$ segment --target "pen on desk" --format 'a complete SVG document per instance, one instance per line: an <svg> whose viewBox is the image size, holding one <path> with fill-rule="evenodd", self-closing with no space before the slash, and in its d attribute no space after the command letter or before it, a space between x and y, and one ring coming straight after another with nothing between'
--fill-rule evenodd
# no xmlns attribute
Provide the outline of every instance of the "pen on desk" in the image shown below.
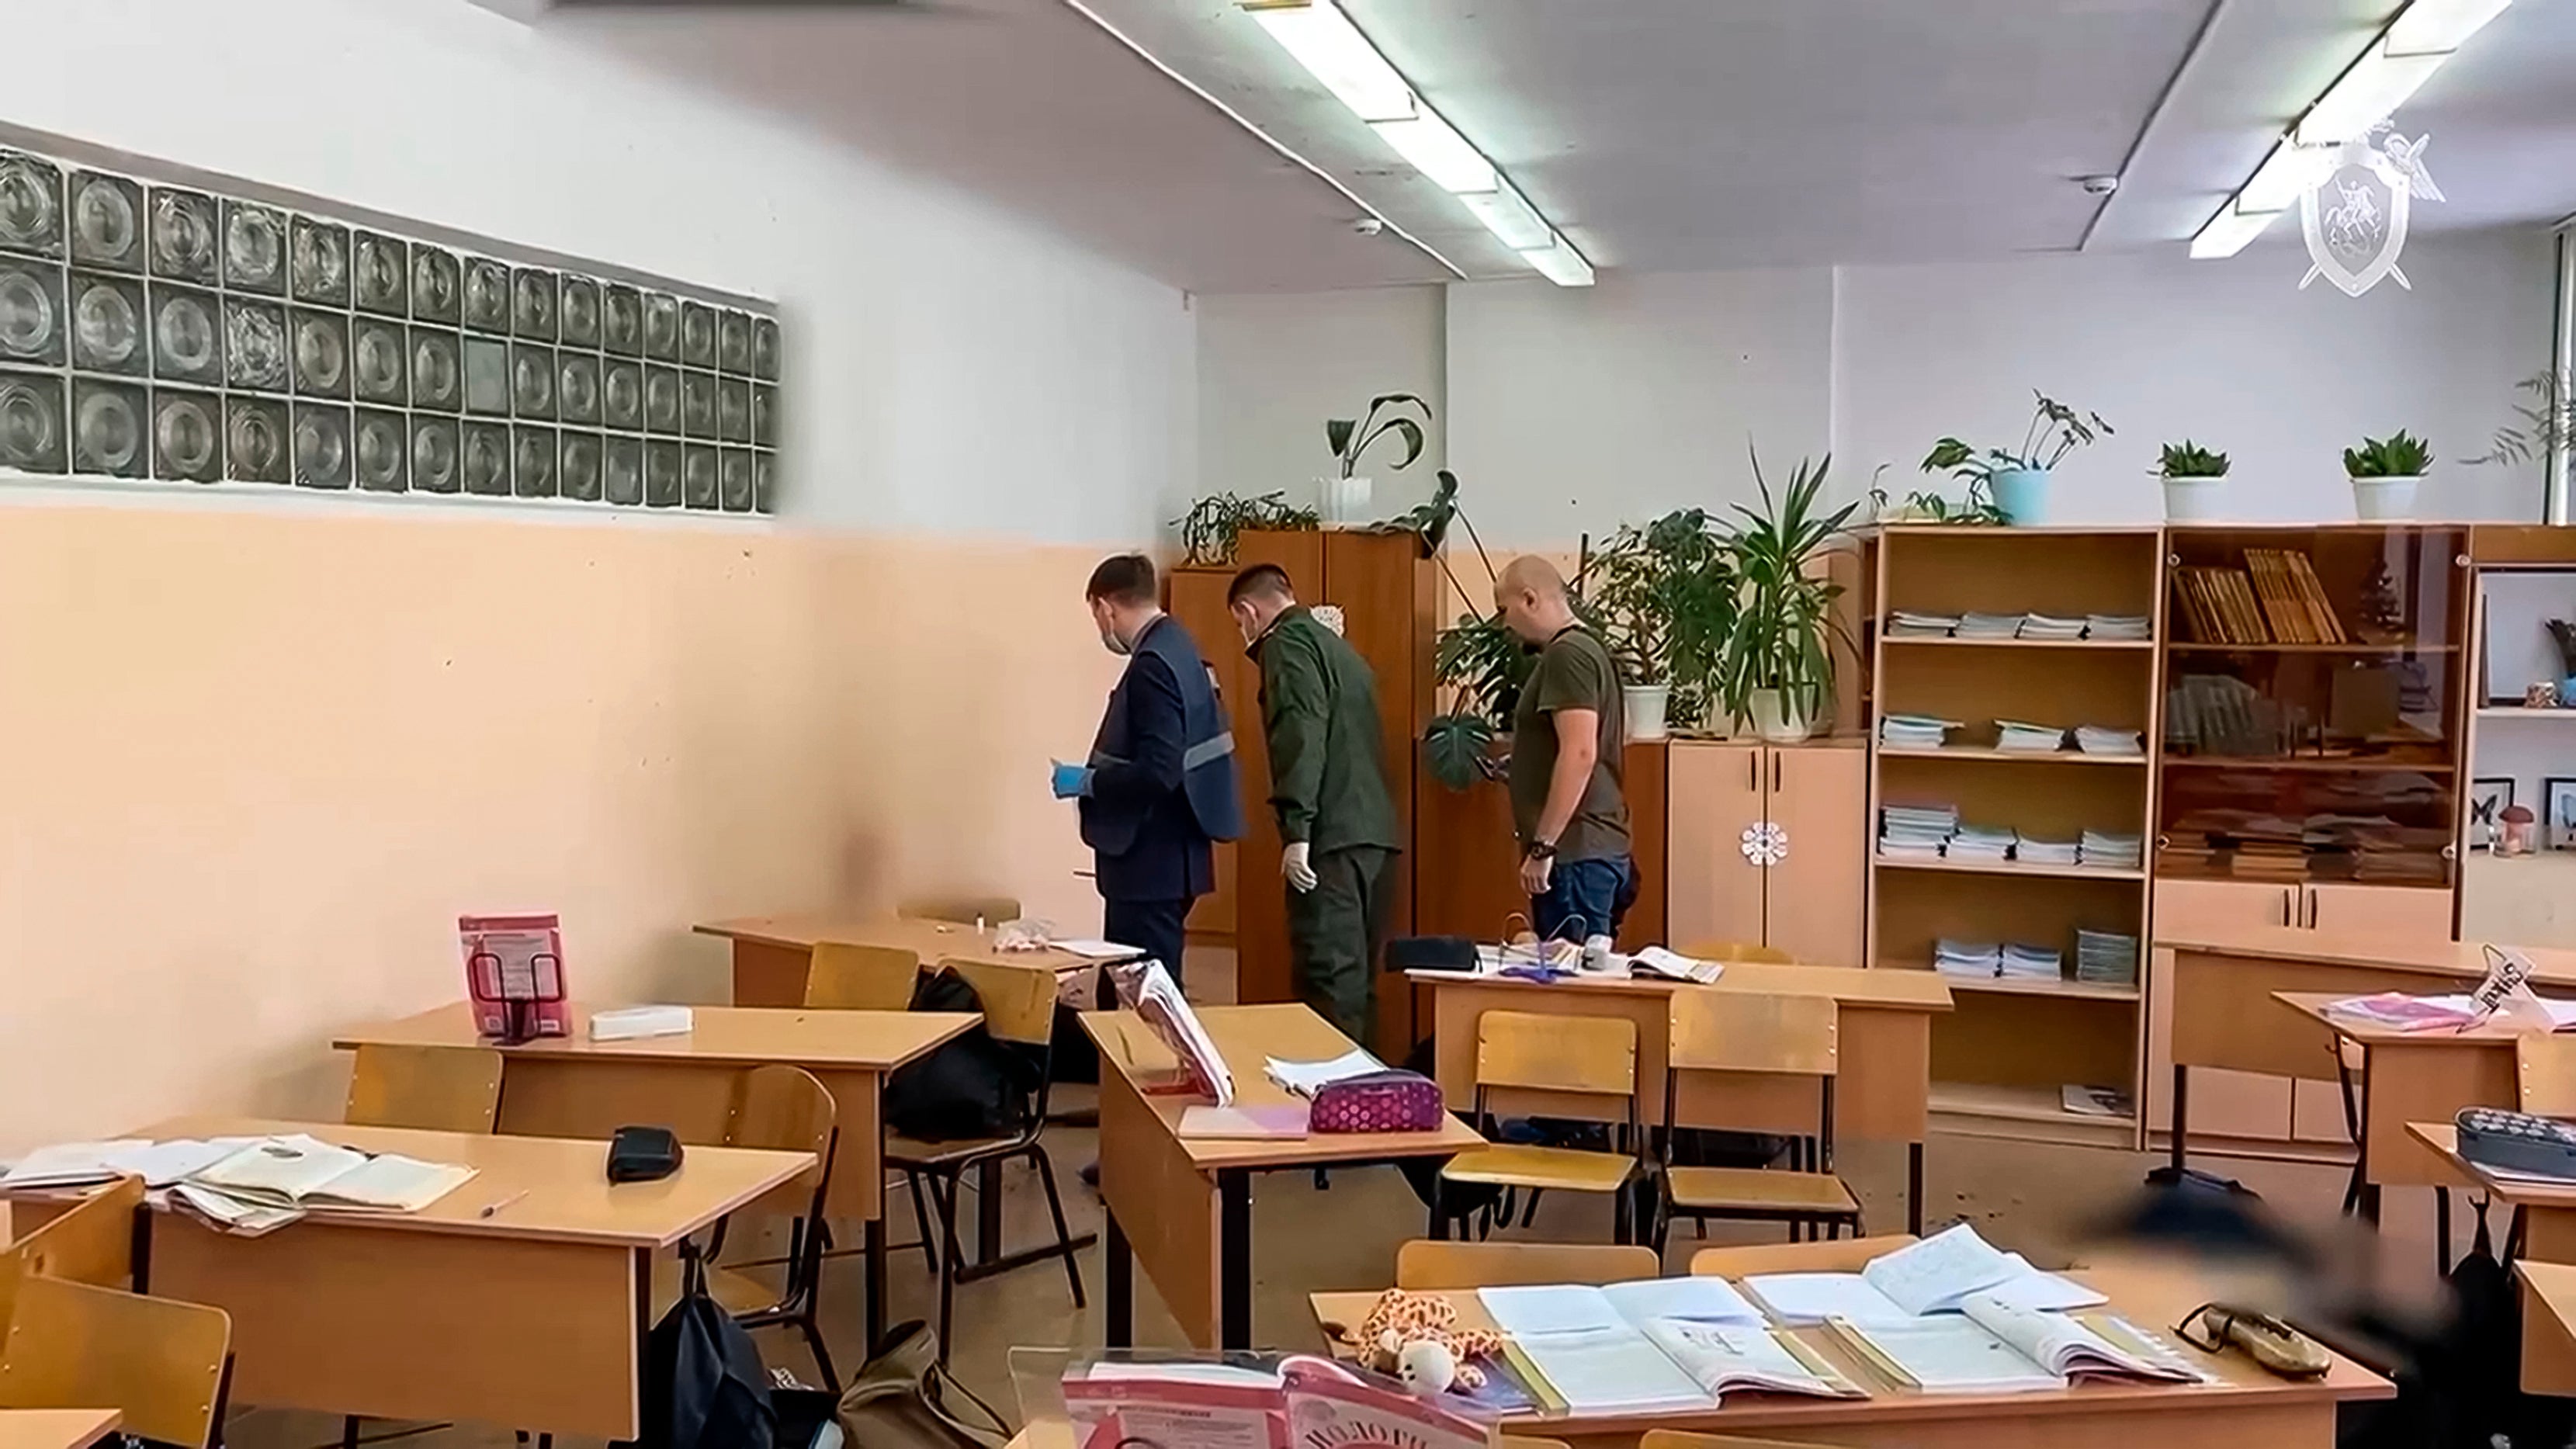
<svg viewBox="0 0 2576 1449"><path fill-rule="evenodd" d="M483 1206L478 1212L478 1219L490 1219L504 1209L527 1196L529 1192L522 1190Z"/></svg>

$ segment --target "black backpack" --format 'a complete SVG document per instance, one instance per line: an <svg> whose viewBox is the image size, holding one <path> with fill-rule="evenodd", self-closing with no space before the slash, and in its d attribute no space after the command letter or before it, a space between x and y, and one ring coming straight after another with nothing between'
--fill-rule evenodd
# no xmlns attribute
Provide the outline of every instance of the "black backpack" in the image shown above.
<svg viewBox="0 0 2576 1449"><path fill-rule="evenodd" d="M997 1041L979 1024L888 1075L882 1103L886 1121L895 1132L919 1141L936 1142L1010 1136L1024 1129L1028 1096L1038 1087L1046 1068L1044 1049ZM918 985L911 1004L913 1010L982 1013L982 1004L972 985L954 970L944 968Z"/></svg>
<svg viewBox="0 0 2576 1449"><path fill-rule="evenodd" d="M639 1449L774 1449L777 1426L763 1362L750 1336L706 1291L703 1268L693 1253L685 1258L683 1294L649 1335L643 1371Z"/></svg>

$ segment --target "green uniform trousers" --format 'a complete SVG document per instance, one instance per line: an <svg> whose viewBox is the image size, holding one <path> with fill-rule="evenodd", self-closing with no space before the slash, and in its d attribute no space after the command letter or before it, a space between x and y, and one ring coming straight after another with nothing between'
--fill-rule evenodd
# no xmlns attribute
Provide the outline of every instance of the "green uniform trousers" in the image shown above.
<svg viewBox="0 0 2576 1449"><path fill-rule="evenodd" d="M1375 954L1384 937L1393 882L1393 850L1379 846L1353 846L1314 854L1309 862L1318 879L1314 889L1302 892L1287 886L1287 919L1296 989L1302 1000L1364 1048L1371 1044Z"/></svg>

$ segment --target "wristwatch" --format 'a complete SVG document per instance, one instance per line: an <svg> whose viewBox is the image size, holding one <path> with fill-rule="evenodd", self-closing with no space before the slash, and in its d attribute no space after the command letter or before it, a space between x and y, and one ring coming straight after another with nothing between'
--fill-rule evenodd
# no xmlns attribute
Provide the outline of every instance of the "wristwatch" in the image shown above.
<svg viewBox="0 0 2576 1449"><path fill-rule="evenodd" d="M1552 842L1532 841L1525 846L1524 859L1553 859L1558 853L1558 847Z"/></svg>

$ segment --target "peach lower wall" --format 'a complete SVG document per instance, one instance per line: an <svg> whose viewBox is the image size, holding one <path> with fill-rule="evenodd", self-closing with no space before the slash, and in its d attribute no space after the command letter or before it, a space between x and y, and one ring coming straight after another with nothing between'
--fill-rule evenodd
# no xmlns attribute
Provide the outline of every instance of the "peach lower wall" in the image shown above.
<svg viewBox="0 0 2576 1449"><path fill-rule="evenodd" d="M332 516L27 505L0 516L0 1152L204 1108L334 1114L346 1069L323 1044L337 1025L430 1006L460 994L453 923L460 911L553 910L564 915L575 992L594 999L723 999L726 955L686 927L707 916L885 904L906 890L1004 889L1069 928L1095 929L1098 915L1070 811L1045 796L1046 757L1083 751L1117 665L1098 647L1079 597L1096 549L352 512Z"/></svg>

